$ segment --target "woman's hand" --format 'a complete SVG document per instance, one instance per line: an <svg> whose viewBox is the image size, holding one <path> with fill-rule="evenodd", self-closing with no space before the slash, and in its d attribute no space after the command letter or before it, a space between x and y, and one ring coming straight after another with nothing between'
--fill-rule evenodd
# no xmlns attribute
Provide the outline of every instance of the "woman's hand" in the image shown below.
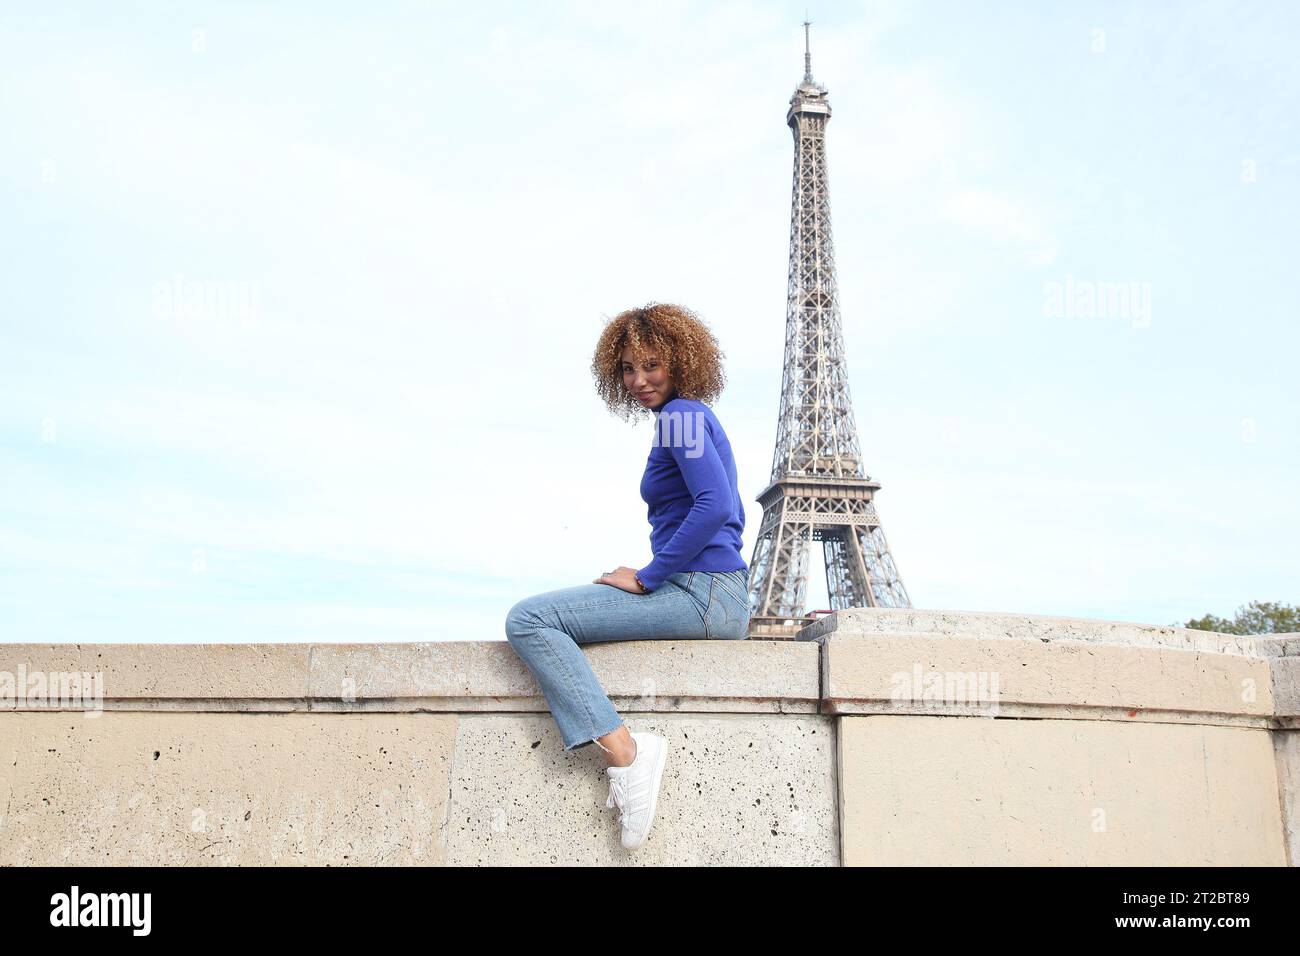
<svg viewBox="0 0 1300 956"><path fill-rule="evenodd" d="M591 583L607 584L629 592L639 594L643 593L636 581L636 575L637 569L624 566L620 566L613 571L605 573Z"/></svg>

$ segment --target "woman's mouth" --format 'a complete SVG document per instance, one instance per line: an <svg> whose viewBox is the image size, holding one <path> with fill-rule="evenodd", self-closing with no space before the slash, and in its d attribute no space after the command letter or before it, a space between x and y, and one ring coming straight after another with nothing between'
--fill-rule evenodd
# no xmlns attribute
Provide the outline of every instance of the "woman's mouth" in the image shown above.
<svg viewBox="0 0 1300 956"><path fill-rule="evenodd" d="M641 393L637 396L643 400L649 400L654 394L654 392L644 392L646 393Z"/></svg>

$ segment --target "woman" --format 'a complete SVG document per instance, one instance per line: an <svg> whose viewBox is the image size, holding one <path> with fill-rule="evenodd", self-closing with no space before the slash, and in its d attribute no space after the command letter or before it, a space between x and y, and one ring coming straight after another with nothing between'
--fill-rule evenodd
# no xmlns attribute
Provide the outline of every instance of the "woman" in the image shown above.
<svg viewBox="0 0 1300 956"><path fill-rule="evenodd" d="M609 321L599 339L591 367L598 392L609 408L625 419L652 411L656 430L639 491L648 506L652 560L640 569L624 566L603 573L590 584L543 593L518 602L505 620L508 640L536 677L561 733L566 751L595 742L604 753L610 785L606 807L619 807L623 847L641 847L651 827L667 753L667 740L659 734L629 731L598 682L579 645L618 640L747 639L748 631L747 565L741 554L745 515L737 487L737 471L728 439L709 405L723 389L722 354L713 335L698 317L680 305L654 304L624 312Z"/></svg>

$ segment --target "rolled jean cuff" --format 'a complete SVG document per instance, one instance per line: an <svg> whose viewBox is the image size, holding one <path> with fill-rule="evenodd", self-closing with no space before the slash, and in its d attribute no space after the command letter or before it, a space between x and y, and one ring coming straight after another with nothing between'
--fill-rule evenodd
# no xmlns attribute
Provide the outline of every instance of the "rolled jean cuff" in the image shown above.
<svg viewBox="0 0 1300 956"><path fill-rule="evenodd" d="M621 718L611 729L601 732L596 733L591 737L576 743L566 743L563 750L567 751L583 747L592 743L597 742L598 738L605 736L616 731L619 727L623 726L624 722Z"/></svg>

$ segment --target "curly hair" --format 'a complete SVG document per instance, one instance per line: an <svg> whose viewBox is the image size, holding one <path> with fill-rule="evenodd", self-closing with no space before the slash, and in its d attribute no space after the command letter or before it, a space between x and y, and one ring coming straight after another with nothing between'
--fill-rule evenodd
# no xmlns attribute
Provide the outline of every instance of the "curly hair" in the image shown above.
<svg viewBox="0 0 1300 956"><path fill-rule="evenodd" d="M664 363L680 396L711 404L726 386L722 365L723 353L716 338L707 326L694 312L680 305L651 302L643 307L629 309L608 320L598 340L591 367L598 394L612 412L628 420L648 410L626 388L623 381L622 354L629 346L638 357L653 353Z"/></svg>

